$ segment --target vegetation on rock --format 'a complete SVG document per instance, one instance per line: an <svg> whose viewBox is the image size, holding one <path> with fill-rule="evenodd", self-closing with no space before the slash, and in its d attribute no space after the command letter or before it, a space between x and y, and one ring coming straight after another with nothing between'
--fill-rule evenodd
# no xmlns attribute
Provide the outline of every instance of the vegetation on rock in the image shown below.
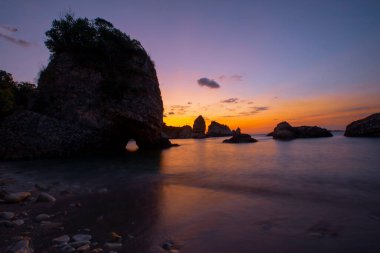
<svg viewBox="0 0 380 253"><path fill-rule="evenodd" d="M16 111L20 111L26 109L32 97L36 87L34 84L26 82L17 82L13 80L13 75L3 70L0 70L0 119L6 116L11 114Z"/></svg>

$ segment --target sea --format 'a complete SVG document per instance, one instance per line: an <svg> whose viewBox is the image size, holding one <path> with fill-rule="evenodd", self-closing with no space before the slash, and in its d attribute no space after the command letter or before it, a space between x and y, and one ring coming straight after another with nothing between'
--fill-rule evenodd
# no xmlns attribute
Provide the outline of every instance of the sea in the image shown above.
<svg viewBox="0 0 380 253"><path fill-rule="evenodd" d="M278 141L264 135L253 135L258 143L240 144L221 143L226 138L184 139L171 140L180 146L160 151L146 151L132 150L121 156L103 156L62 159L51 159L15 162L0 162L0 178L15 180L7 189L27 190L38 184L52 185L60 190L69 189L82 198L82 208L65 227L70 230L89 228L95 235L115 231L124 236L123 248L119 252L146 252L221 253L324 252L380 253L380 138L347 138L340 132L334 132L334 138L297 139L290 141ZM105 238L94 238L101 242Z"/></svg>

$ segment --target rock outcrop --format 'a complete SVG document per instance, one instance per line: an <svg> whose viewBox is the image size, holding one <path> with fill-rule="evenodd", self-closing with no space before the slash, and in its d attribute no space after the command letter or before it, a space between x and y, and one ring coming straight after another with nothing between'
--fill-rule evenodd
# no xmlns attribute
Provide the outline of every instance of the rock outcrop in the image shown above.
<svg viewBox="0 0 380 253"><path fill-rule="evenodd" d="M241 133L241 132L240 128L237 128L234 132L233 130L233 135L230 139L226 139L222 142L225 143L236 143L234 144L243 143L252 143L257 142L257 140L253 138L248 134Z"/></svg>
<svg viewBox="0 0 380 253"><path fill-rule="evenodd" d="M109 44L102 48L100 43L98 56L91 52L82 53L62 50L54 53L46 69L42 71L39 80L36 98L29 111L8 117L2 121L0 129L0 136L2 144L0 148L0 159L17 159L47 157L54 157L76 153L106 150L124 151L127 143L130 139L135 139L140 149L163 148L172 146L170 141L162 136L163 104L154 65L149 56L138 42L130 39L127 35L120 35L117 31L111 36L117 36L118 50L112 53L125 56L123 62L105 61L101 50L117 50ZM108 27L110 34L114 31L113 27Z"/></svg>
<svg viewBox="0 0 380 253"><path fill-rule="evenodd" d="M310 138L327 137L331 137L333 136L329 130L315 126L308 126L292 127L289 123L285 122L280 122L275 128L272 135L274 140L275 139L284 140L289 140L299 138Z"/></svg>
<svg viewBox="0 0 380 253"><path fill-rule="evenodd" d="M208 130L206 135L209 137L218 137L231 136L233 135L232 132L228 126L226 125L221 124L215 121L212 121L210 125L208 126Z"/></svg>
<svg viewBox="0 0 380 253"><path fill-rule="evenodd" d="M380 137L380 113L376 113L369 116L363 119L355 121L349 124L346 128L344 135L348 137Z"/></svg>
<svg viewBox="0 0 380 253"><path fill-rule="evenodd" d="M173 139L181 139L192 138L193 136L193 131L191 127L192 126L187 125L180 127L170 126L166 126L168 125L164 124L162 130L162 131L168 138Z"/></svg>
<svg viewBox="0 0 380 253"><path fill-rule="evenodd" d="M195 120L193 126L193 138L204 138L206 137L205 132L206 128L206 124L204 119L200 114Z"/></svg>

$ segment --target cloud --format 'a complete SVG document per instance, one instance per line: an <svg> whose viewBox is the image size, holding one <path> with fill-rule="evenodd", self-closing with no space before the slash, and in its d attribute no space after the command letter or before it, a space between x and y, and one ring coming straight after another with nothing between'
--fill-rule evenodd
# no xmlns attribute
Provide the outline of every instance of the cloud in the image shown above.
<svg viewBox="0 0 380 253"><path fill-rule="evenodd" d="M220 88L220 86L215 80L204 77L202 78L201 78L197 81L200 86L205 86L209 88L215 89L216 88Z"/></svg>
<svg viewBox="0 0 380 253"><path fill-rule="evenodd" d="M242 81L243 77L244 76L240 75L234 74L236 75L231 75L230 78L235 81L239 82Z"/></svg>
<svg viewBox="0 0 380 253"><path fill-rule="evenodd" d="M253 110L249 111L246 111L238 113L241 115L239 116L247 116L254 115L260 112L265 111L270 109L269 107L265 106L257 106L253 107L249 107Z"/></svg>
<svg viewBox="0 0 380 253"><path fill-rule="evenodd" d="M193 103L191 102L189 102L186 104L190 105Z"/></svg>
<svg viewBox="0 0 380 253"><path fill-rule="evenodd" d="M221 81L225 81L240 82L243 80L243 75L235 74L231 75L221 75L217 78Z"/></svg>
<svg viewBox="0 0 380 253"><path fill-rule="evenodd" d="M174 115L176 113L172 112L167 113L170 115Z"/></svg>
<svg viewBox="0 0 380 253"><path fill-rule="evenodd" d="M237 98L231 98L223 100L222 99L221 103L237 103L239 99Z"/></svg>
<svg viewBox="0 0 380 253"><path fill-rule="evenodd" d="M265 106L257 106L259 107L254 107L254 110L257 112L269 110L269 107Z"/></svg>
<svg viewBox="0 0 380 253"><path fill-rule="evenodd" d="M33 44L29 42L21 39L17 39L11 36L4 34L0 32L0 38L2 38L10 42L18 45L24 47L28 47L32 45Z"/></svg>
<svg viewBox="0 0 380 253"><path fill-rule="evenodd" d="M19 30L17 28L2 24L0 24L0 28L1 28L10 32L16 32Z"/></svg>

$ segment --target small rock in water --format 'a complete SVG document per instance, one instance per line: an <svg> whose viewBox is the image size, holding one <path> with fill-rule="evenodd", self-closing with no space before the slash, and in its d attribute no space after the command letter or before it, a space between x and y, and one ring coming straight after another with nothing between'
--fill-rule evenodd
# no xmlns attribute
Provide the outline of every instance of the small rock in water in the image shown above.
<svg viewBox="0 0 380 253"><path fill-rule="evenodd" d="M88 234L77 234L72 237L74 241L90 241L92 238L92 236Z"/></svg>
<svg viewBox="0 0 380 253"><path fill-rule="evenodd" d="M30 240L29 238L25 238L20 240L15 243L10 247L9 248L7 252L12 253L32 253L34 252L32 248L30 246Z"/></svg>
<svg viewBox="0 0 380 253"><path fill-rule="evenodd" d="M39 222L44 221L50 219L50 215L46 214L40 214L36 216L35 219L35 220Z"/></svg>
<svg viewBox="0 0 380 253"><path fill-rule="evenodd" d="M8 203L17 203L21 202L25 200L31 196L31 193L29 192L19 192L17 193L9 193L4 196L4 201Z"/></svg>
<svg viewBox="0 0 380 253"><path fill-rule="evenodd" d="M56 238L55 238L51 241L56 244L61 244L66 243L70 241L70 237L67 235L63 235L61 236L60 236Z"/></svg>
<svg viewBox="0 0 380 253"><path fill-rule="evenodd" d="M41 192L37 199L38 202L55 202L56 200L53 196L45 192Z"/></svg>
<svg viewBox="0 0 380 253"><path fill-rule="evenodd" d="M165 242L162 246L162 248L166 250L170 250L174 248L174 243L170 241Z"/></svg>
<svg viewBox="0 0 380 253"><path fill-rule="evenodd" d="M105 247L111 250L120 248L122 247L122 243L115 243L107 242L109 243L105 243Z"/></svg>
<svg viewBox="0 0 380 253"><path fill-rule="evenodd" d="M314 225L308 230L310 235L316 237L320 238L329 236L332 237L336 237L338 236L338 232L332 229L331 223L327 221L320 221Z"/></svg>
<svg viewBox="0 0 380 253"><path fill-rule="evenodd" d="M12 212L0 212L0 218L3 219L9 220L15 217L15 214Z"/></svg>

